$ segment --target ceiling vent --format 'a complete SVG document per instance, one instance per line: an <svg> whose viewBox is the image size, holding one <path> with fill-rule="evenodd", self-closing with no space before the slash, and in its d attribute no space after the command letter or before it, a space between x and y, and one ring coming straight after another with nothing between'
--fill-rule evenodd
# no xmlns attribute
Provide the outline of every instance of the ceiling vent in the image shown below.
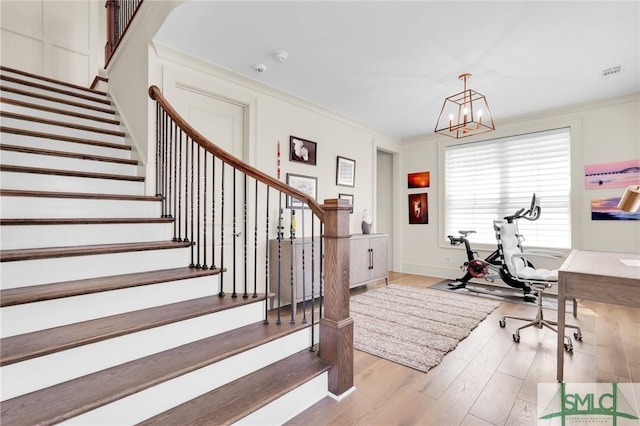
<svg viewBox="0 0 640 426"><path fill-rule="evenodd" d="M602 73L602 77L606 77L611 76L615 74L617 74L621 72L621 66L614 66L616 67L611 67L603 70Z"/></svg>

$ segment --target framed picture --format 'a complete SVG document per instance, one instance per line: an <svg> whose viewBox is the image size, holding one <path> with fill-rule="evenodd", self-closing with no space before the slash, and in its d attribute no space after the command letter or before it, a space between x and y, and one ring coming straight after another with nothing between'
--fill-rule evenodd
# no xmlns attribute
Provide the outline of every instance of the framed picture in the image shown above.
<svg viewBox="0 0 640 426"><path fill-rule="evenodd" d="M313 177L287 173L287 184L301 192L315 199L317 198L317 178ZM302 208L306 203L288 196L287 197L286 208Z"/></svg>
<svg viewBox="0 0 640 426"><path fill-rule="evenodd" d="M355 160L350 159L338 156L337 158L336 179L336 183L337 185L353 187L355 186Z"/></svg>
<svg viewBox="0 0 640 426"><path fill-rule="evenodd" d="M354 200L354 195L352 194L339 193L339 199L344 199L349 200L351 207L350 214L354 213L353 212Z"/></svg>
<svg viewBox="0 0 640 426"><path fill-rule="evenodd" d="M428 193L420 193L418 194L408 194L409 207L409 224L428 224Z"/></svg>
<svg viewBox="0 0 640 426"><path fill-rule="evenodd" d="M290 153L289 160L295 162L299 162L311 165L316 165L317 152L317 144L314 142L293 136L290 136Z"/></svg>
<svg viewBox="0 0 640 426"><path fill-rule="evenodd" d="M430 172L427 171L423 172L409 173L408 175L408 188L425 188L430 186Z"/></svg>

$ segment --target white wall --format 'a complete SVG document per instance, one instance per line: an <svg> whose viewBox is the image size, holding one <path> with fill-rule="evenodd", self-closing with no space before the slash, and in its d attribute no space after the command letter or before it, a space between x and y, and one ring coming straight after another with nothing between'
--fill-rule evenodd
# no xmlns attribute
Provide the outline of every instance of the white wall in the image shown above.
<svg viewBox="0 0 640 426"><path fill-rule="evenodd" d="M475 137L475 140L487 139L561 127L571 127L572 147L572 196L571 200L572 216L572 248L590 250L630 252L640 253L640 223L636 221L591 221L591 199L620 196L625 189L586 190L584 186L584 165L640 158L640 93L589 104L540 113L503 122L497 123L495 132ZM402 210L399 214L401 234L397 237L402 241L400 249L400 267L402 271L447 278L456 278L462 275L459 269L466 257L463 248L449 246L442 232L441 187L442 156L445 144L452 141L448 138L432 136L406 141L402 151L402 176L406 179L407 173L427 170L431 172L431 186L425 190L429 195L429 225L409 225L406 201L400 204ZM398 186L404 201L409 193L405 186ZM478 250L481 257L485 257L494 247L483 247L488 250Z"/></svg>
<svg viewBox="0 0 640 426"><path fill-rule="evenodd" d="M372 212L375 231L375 152L380 145L386 150L399 152L401 146L394 139L339 116L300 99L278 91L260 83L229 72L156 42L150 63L150 76L156 79L149 84L155 84L168 93L180 93L169 87L163 88L163 84L177 79L199 86L204 90L246 105L249 111L247 132L250 142L245 151L245 161L273 177L277 177L277 145L279 140L281 147L281 181L285 182L287 173L317 177L317 199L321 204L325 199L338 198L339 193L353 194L355 199L354 214L350 216L350 228L352 233L359 233L362 210L367 209ZM317 142L316 166L288 161L290 135ZM336 185L336 171L337 155L356 160L354 188ZM169 102L179 102L179 100L169 98Z"/></svg>
<svg viewBox="0 0 640 426"><path fill-rule="evenodd" d="M46 0L29 1L2 0L0 4L1 28L1 61L2 65L69 82L88 87L104 63L104 45L106 37L100 22L105 20L104 2L95 0L55 1Z"/></svg>

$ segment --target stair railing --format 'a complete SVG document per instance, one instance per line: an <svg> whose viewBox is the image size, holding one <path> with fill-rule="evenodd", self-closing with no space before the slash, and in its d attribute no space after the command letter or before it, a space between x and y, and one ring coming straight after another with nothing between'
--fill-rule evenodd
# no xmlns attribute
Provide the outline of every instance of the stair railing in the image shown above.
<svg viewBox="0 0 640 426"><path fill-rule="evenodd" d="M329 373L329 390L338 396L353 387L353 322L349 315L349 205L347 200L329 199L322 206L313 198L244 162L219 147L196 130L170 105L157 86L150 86L149 95L156 103L156 193L162 200L161 215L173 218L173 241L191 243L189 267L219 269L218 295L222 297L230 292L232 297L264 297L265 309L264 323L269 324L269 311L275 310L276 325L282 323L281 311L288 313L290 324L301 318L302 324L307 323L307 311L311 318L311 350L319 349L319 355L333 366ZM286 244L293 248L294 240L301 242L302 259L294 259L292 249L289 259L282 259ZM294 203L300 208L295 229L292 220ZM315 334L316 314L320 324L319 343L317 347ZM281 282L286 273L290 279L286 287ZM295 316L299 300L303 312ZM285 226L288 222L289 236L285 236ZM232 275L230 284L225 279L228 273ZM281 307L290 304L286 311ZM294 277L294 265L298 276ZM259 296L259 288L265 292Z"/></svg>
<svg viewBox="0 0 640 426"><path fill-rule="evenodd" d="M128 28L130 23L138 10L143 0L107 0L105 5L107 16L107 41L105 47L105 67L107 66L111 58Z"/></svg>

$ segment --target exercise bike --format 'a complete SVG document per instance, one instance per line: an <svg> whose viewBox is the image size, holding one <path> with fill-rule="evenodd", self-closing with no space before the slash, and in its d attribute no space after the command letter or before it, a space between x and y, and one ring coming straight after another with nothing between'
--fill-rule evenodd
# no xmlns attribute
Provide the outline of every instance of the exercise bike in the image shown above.
<svg viewBox="0 0 640 426"><path fill-rule="evenodd" d="M451 246L458 246L464 243L467 259L461 267L461 270L465 272L465 275L454 282L447 285L452 289L458 289L465 288L468 282L473 278L483 278L489 282L493 282L499 277L507 284L512 287L522 289L524 300L532 302L536 301L536 297L532 294L532 289L528 284L515 280L508 274L504 270L499 248L483 259L479 258L478 253L472 250L470 243L467 237L477 231L471 230L459 230L459 236L448 235ZM520 219L524 219L530 221L536 221L540 216L541 210L539 204L539 199L533 194L529 209L524 208L520 209L513 214L502 218L508 223L513 223ZM521 249L522 236L518 235L518 245Z"/></svg>

